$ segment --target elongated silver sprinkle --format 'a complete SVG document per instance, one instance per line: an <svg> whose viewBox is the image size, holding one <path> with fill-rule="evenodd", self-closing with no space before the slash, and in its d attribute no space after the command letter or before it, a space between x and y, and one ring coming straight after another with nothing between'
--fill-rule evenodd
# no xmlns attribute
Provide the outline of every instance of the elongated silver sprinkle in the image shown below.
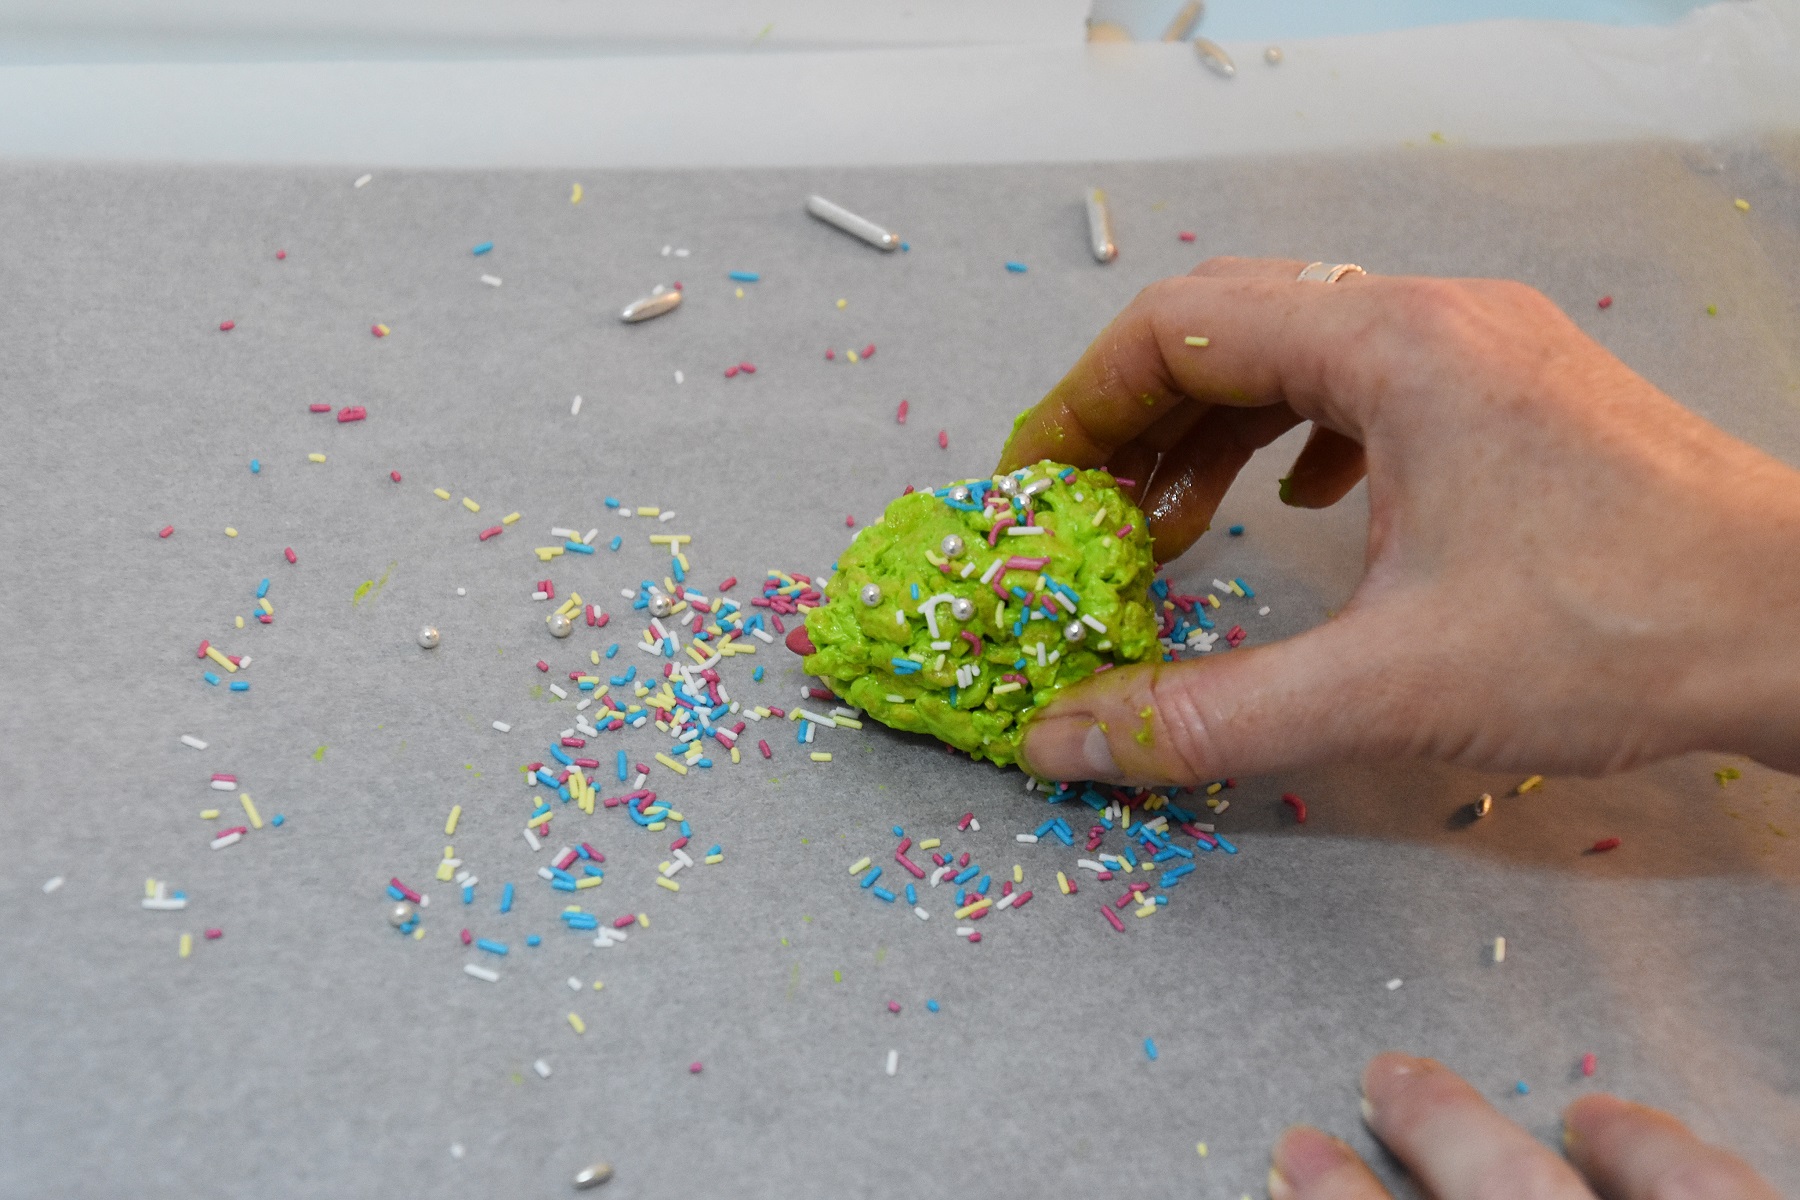
<svg viewBox="0 0 1800 1200"><path fill-rule="evenodd" d="M650 295L639 299L627 306L621 313L621 320L626 323L635 323L645 321L672 311L679 306L682 300L682 292L675 289L659 289Z"/></svg>
<svg viewBox="0 0 1800 1200"><path fill-rule="evenodd" d="M805 204L809 214L883 251L891 251L899 247L901 239L897 234L892 233L873 222L857 215L817 195L810 195Z"/></svg>

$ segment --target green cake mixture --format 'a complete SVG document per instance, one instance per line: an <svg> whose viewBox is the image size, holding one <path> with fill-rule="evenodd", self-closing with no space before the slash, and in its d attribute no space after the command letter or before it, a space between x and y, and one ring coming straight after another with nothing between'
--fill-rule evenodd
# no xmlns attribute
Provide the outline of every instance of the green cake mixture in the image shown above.
<svg viewBox="0 0 1800 1200"><path fill-rule="evenodd" d="M1045 461L1010 473L902 496L891 502L880 520L862 529L840 558L825 590L829 603L806 614L806 632L815 649L803 665L846 701L893 728L932 735L955 747L1004 766L1016 762L1026 722L1061 689L1109 665L1141 661L1158 652L1158 626L1148 594L1155 568L1144 515L1108 474Z"/></svg>

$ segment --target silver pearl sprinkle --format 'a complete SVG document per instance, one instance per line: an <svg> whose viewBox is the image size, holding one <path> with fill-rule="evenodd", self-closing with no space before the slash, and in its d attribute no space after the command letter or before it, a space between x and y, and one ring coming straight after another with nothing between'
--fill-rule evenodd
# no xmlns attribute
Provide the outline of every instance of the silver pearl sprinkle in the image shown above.
<svg viewBox="0 0 1800 1200"><path fill-rule="evenodd" d="M950 612L953 618L960 622L966 622L973 618L976 610L974 602L969 598L960 596L952 599L950 603Z"/></svg>
<svg viewBox="0 0 1800 1200"><path fill-rule="evenodd" d="M573 1185L576 1190L585 1190L597 1187L609 1181L613 1175L613 1168L608 1162L598 1162L585 1168L574 1177Z"/></svg>
<svg viewBox="0 0 1800 1200"><path fill-rule="evenodd" d="M1000 492L1008 498L1018 496L1020 489L1020 482L1010 474L999 477L997 486Z"/></svg>
<svg viewBox="0 0 1800 1200"><path fill-rule="evenodd" d="M417 639L420 646L429 649L437 647L440 641L440 635L437 628L428 625L420 628Z"/></svg>
<svg viewBox="0 0 1800 1200"><path fill-rule="evenodd" d="M409 902L402 901L394 905L388 915L389 924L397 928L404 926L416 915L415 906Z"/></svg>
<svg viewBox="0 0 1800 1200"><path fill-rule="evenodd" d="M950 559L960 558L965 552L966 546L963 538L956 534L947 534L940 543L940 551L943 556Z"/></svg>
<svg viewBox="0 0 1800 1200"><path fill-rule="evenodd" d="M1485 817L1491 812L1493 801L1491 794L1484 793L1471 805L1473 816L1478 819Z"/></svg>
<svg viewBox="0 0 1800 1200"><path fill-rule="evenodd" d="M1283 53L1280 47L1275 45L1270 45L1265 51L1264 56L1267 63L1272 66L1279 65L1283 60Z"/></svg>
<svg viewBox="0 0 1800 1200"><path fill-rule="evenodd" d="M878 584L872 582L863 586L859 594L861 600L864 605L872 608L878 606L882 599L882 590Z"/></svg>
<svg viewBox="0 0 1800 1200"><path fill-rule="evenodd" d="M1074 643L1083 641L1087 634L1087 626L1079 620L1075 620L1068 623L1063 630L1064 641Z"/></svg>
<svg viewBox="0 0 1800 1200"><path fill-rule="evenodd" d="M653 617L662 618L669 616L674 609L674 602L672 598L660 592L653 592L650 598L648 606L649 611Z"/></svg>
<svg viewBox="0 0 1800 1200"><path fill-rule="evenodd" d="M573 624L568 616L558 613L553 613L548 620L549 633L559 639L569 637L573 631Z"/></svg>
<svg viewBox="0 0 1800 1200"><path fill-rule="evenodd" d="M956 503L965 504L971 500L972 494L971 489L965 485L959 484L951 487L948 493L948 498Z"/></svg>

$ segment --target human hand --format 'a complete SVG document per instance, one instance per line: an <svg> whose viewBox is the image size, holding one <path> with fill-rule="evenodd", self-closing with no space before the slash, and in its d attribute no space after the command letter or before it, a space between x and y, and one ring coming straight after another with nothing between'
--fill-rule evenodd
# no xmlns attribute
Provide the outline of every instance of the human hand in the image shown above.
<svg viewBox="0 0 1800 1200"><path fill-rule="evenodd" d="M1592 1200L1596 1195L1614 1200L1777 1200L1777 1193L1740 1159L1702 1142L1669 1114L1601 1094L1579 1098L1564 1111L1565 1160L1556 1155L1494 1109L1473 1087L1438 1062L1391 1053L1378 1056L1365 1068L1363 1114L1369 1128L1434 1200ZM1268 1183L1269 1200L1373 1200L1389 1194L1350 1146L1312 1127L1289 1128L1274 1145Z"/></svg>
<svg viewBox="0 0 1800 1200"><path fill-rule="evenodd" d="M1481 768L1600 773L1699 748L1743 752L1781 769L1800 771L1800 473L1687 412L1582 333L1542 295L1516 282L1351 275L1334 284L1297 283L1298 261L1217 259L1143 291L1025 420L1002 453L1001 471L1048 458L1133 478L1161 560L1174 559L1203 533L1225 492L1250 455L1304 420L1314 427L1281 492L1296 508L1332 505L1368 473L1370 518L1365 576L1345 609L1323 625L1283 642L1175 664L1143 664L1104 673L1069 690L1033 721L1023 746L1025 765L1037 777L1183 784L1335 760L1429 757Z"/></svg>

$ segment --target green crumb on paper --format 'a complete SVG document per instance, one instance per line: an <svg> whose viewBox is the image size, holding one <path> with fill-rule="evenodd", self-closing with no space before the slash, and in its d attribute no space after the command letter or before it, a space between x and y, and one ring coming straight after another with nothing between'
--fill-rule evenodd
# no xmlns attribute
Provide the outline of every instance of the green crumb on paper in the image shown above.
<svg viewBox="0 0 1800 1200"><path fill-rule="evenodd" d="M895 729L929 734L971 755L1003 766L1016 763L1025 725L1062 689L1110 666L1148 659L1159 651L1157 621L1148 593L1155 572L1146 520L1109 474L1045 461L1009 474L901 496L853 539L824 588L828 603L806 614L806 631L816 650L803 665L846 701ZM961 538L964 547L954 559L942 553L947 535ZM1012 535L1011 527L1042 528L1042 534ZM876 604L865 603L864 589L879 588Z"/></svg>
<svg viewBox="0 0 1800 1200"><path fill-rule="evenodd" d="M327 746L322 744L316 748L311 757L316 762L321 762L326 755Z"/></svg>
<svg viewBox="0 0 1800 1200"><path fill-rule="evenodd" d="M1740 779L1742 775L1740 769L1730 766L1714 770L1714 777L1721 788L1725 787L1729 781Z"/></svg>
<svg viewBox="0 0 1800 1200"><path fill-rule="evenodd" d="M374 586L374 580L364 580L355 590L351 602L353 606L357 606L361 602Z"/></svg>
<svg viewBox="0 0 1800 1200"><path fill-rule="evenodd" d="M843 979L841 969L834 969L833 974L834 983L842 983Z"/></svg>

